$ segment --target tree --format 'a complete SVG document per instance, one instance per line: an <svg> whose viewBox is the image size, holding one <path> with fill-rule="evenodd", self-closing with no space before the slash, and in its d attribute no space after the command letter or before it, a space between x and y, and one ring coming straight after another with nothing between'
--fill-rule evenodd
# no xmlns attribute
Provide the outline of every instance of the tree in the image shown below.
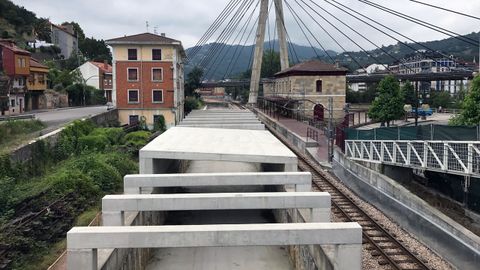
<svg viewBox="0 0 480 270"><path fill-rule="evenodd" d="M263 78L267 78L272 77L281 70L280 55L279 53L274 51L275 50L266 50L264 53L262 62L261 77Z"/></svg>
<svg viewBox="0 0 480 270"><path fill-rule="evenodd" d="M93 38L86 38L81 42L79 44L79 49L86 58L93 61L102 62L106 60L110 63L112 62L112 57L111 52L104 41L105 40L96 40L96 39L92 37Z"/></svg>
<svg viewBox="0 0 480 270"><path fill-rule="evenodd" d="M201 81L204 73L202 68L195 66L192 70L187 76L187 79L185 85L185 96L193 96L196 94L193 92L197 89L201 87Z"/></svg>
<svg viewBox="0 0 480 270"><path fill-rule="evenodd" d="M46 42L51 43L51 25L49 19L45 18L39 18L34 25L34 31L38 39Z"/></svg>
<svg viewBox="0 0 480 270"><path fill-rule="evenodd" d="M388 127L391 121L400 118L403 114L404 98L400 90L400 87L398 82L394 76L389 75L382 80L377 88L378 94L377 98L373 101L372 105L369 110L368 114L371 119L384 123L387 123Z"/></svg>
<svg viewBox="0 0 480 270"><path fill-rule="evenodd" d="M431 91L430 96L431 105L433 108L437 108L441 107L446 108L450 107L450 106L452 102L452 98L449 92L443 91Z"/></svg>
<svg viewBox="0 0 480 270"><path fill-rule="evenodd" d="M78 23L77 23L73 21L71 22L66 22L62 23L62 26L69 25L69 24L73 26L74 31L78 39L79 43L80 43L85 39L85 35L83 30Z"/></svg>
<svg viewBox="0 0 480 270"><path fill-rule="evenodd" d="M403 86L402 87L402 93L404 97L404 102L405 104L412 105L412 107L416 107L417 105L417 99L415 93L414 87L412 83L411 82L407 80Z"/></svg>
<svg viewBox="0 0 480 270"><path fill-rule="evenodd" d="M480 124L480 77L478 74L474 79L471 86L470 90L461 105L462 111L459 115L451 120L450 124L454 125L458 125L475 126Z"/></svg>

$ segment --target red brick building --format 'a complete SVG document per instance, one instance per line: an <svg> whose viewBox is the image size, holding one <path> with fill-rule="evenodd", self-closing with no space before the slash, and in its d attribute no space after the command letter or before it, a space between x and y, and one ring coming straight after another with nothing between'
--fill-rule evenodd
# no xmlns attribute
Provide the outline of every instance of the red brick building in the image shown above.
<svg viewBox="0 0 480 270"><path fill-rule="evenodd" d="M135 122L142 119L146 121L147 125L152 126L159 115L163 115L168 126L173 126L183 119L184 95L184 66L185 52L181 42L161 35L145 33L136 35L128 36L107 40L107 44L113 48L113 102L119 110L119 119L122 124Z"/></svg>

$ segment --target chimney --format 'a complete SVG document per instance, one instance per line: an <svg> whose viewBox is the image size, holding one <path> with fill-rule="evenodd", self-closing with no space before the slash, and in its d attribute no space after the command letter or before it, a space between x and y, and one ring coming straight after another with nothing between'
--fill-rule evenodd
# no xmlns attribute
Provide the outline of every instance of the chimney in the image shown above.
<svg viewBox="0 0 480 270"><path fill-rule="evenodd" d="M104 69L106 69L107 71L108 67L108 60L104 60Z"/></svg>
<svg viewBox="0 0 480 270"><path fill-rule="evenodd" d="M166 34L165 33L161 33L162 38L163 37L166 37Z"/></svg>

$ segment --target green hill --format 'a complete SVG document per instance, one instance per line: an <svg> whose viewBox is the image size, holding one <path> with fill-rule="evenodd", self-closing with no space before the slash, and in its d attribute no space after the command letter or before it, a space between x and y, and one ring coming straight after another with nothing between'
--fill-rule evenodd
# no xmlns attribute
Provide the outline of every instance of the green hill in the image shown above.
<svg viewBox="0 0 480 270"><path fill-rule="evenodd" d="M211 70L207 78L219 79L235 77L238 74L250 68L249 66L253 45L248 46L234 45L227 45L223 52L225 56L222 62L218 61L223 57L218 58L216 70ZM435 51L439 51L447 55L452 55L457 58L464 61L471 62L475 58L478 62L479 56L478 46L474 46L454 38L419 43ZM337 53L333 51L328 52L332 56L344 66L348 68L352 71L360 68L352 59L353 56L362 66L367 66L376 62L374 59L368 56L363 52L359 52ZM396 45L384 46L381 48L397 59L401 59L414 52L411 48L398 42ZM290 56L297 62L297 56L300 61L317 58L311 47L293 44L296 55ZM211 58L207 54L210 47L215 45L212 43L203 46L195 58L191 59L186 69L187 73L194 66L199 64L203 58ZM368 51L368 53L378 59L380 63L389 64L393 64L395 60L379 49ZM464 36L478 41L480 37L480 32L470 34ZM329 61L324 52L317 48L316 50L322 60ZM423 46L413 43L406 43L417 50L426 48ZM241 52L237 62L233 57L235 49L238 50L237 55ZM275 42L273 48L278 51L278 42ZM270 48L268 42L265 42L265 49ZM194 48L189 48L186 53L190 52ZM228 72L226 71L230 64L231 66ZM216 58L213 57L211 61ZM230 76L224 76L230 74Z"/></svg>

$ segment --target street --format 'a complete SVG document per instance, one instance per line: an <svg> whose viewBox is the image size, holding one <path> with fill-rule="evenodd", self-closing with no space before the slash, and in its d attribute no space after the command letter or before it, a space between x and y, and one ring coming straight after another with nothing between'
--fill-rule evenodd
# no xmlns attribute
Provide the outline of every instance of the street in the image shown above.
<svg viewBox="0 0 480 270"><path fill-rule="evenodd" d="M92 107L69 108L63 109L58 109L45 112L34 113L36 118L37 119L43 122L47 125L46 129L48 132L60 127L72 121L101 113L107 111L107 106L94 106Z"/></svg>

